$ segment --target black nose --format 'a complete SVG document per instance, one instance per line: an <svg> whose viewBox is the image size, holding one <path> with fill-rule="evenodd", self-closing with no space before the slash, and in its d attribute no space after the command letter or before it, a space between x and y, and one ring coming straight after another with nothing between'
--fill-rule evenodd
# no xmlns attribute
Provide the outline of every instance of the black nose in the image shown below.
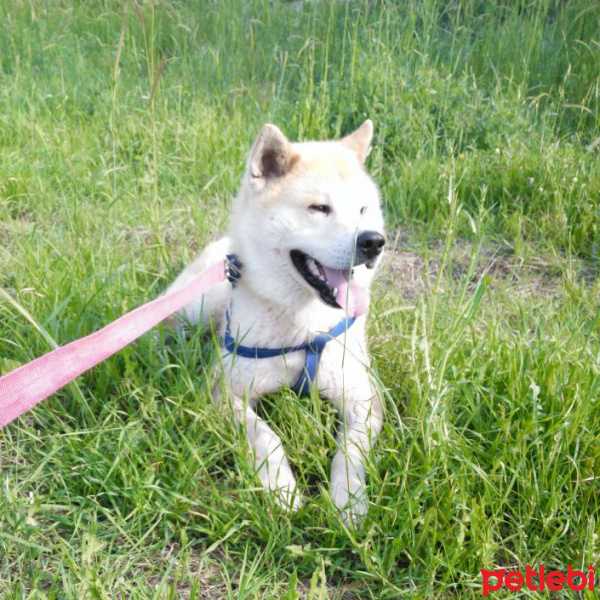
<svg viewBox="0 0 600 600"><path fill-rule="evenodd" d="M376 231L365 231L357 236L357 249L368 259L374 258L381 253L385 244L385 237Z"/></svg>

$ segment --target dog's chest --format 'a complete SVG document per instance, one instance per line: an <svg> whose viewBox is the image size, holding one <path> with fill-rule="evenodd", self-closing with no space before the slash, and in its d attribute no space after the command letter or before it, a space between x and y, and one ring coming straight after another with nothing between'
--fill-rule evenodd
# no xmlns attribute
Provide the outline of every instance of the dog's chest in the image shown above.
<svg viewBox="0 0 600 600"><path fill-rule="evenodd" d="M285 386L293 387L298 381L307 365L307 352L302 350L283 353L279 356L267 358L248 358L225 352L222 357L223 371L234 394L241 396L257 397L266 394L275 392ZM357 323L352 329L327 343L321 354L316 375L315 382L319 391L329 398L340 395L346 387L353 386L353 381L357 372L362 373L369 360L365 350L364 323ZM242 337L244 345L248 345L248 341ZM258 344L252 336L252 344Z"/></svg>

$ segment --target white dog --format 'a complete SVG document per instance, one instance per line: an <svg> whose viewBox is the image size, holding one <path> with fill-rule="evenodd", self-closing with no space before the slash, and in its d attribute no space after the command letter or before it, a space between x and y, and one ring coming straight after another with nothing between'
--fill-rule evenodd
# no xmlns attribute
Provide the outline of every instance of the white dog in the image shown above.
<svg viewBox="0 0 600 600"><path fill-rule="evenodd" d="M225 385L215 391L216 400L225 392L233 407L237 422L245 424L254 464L263 486L275 493L279 505L296 509L301 499L280 439L254 410L258 398L289 385L307 391L312 387L336 405L342 422L338 438L339 448L332 462L332 498L348 524L366 512L368 504L365 492L365 460L372 442L382 427L382 406L369 377L370 360L367 347L365 329L371 279L380 260L385 241L378 189L363 167L372 140L373 126L369 119L357 131L338 141L290 143L275 125L265 125L253 147L231 217L229 236L209 245L195 262L186 268L166 292L178 289L204 269L230 255L232 274L239 277L218 284L180 313L189 322L206 324L213 318L224 341L220 366Z"/></svg>

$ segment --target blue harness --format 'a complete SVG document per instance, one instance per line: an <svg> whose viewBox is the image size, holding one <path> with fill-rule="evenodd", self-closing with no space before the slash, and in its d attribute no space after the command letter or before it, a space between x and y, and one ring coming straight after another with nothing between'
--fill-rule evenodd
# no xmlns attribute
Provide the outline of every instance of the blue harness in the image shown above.
<svg viewBox="0 0 600 600"><path fill-rule="evenodd" d="M230 332L230 308L226 312L226 328L223 340L224 346L232 355L255 359L272 358L294 352L306 351L306 361L299 379L291 389L298 395L309 394L310 384L315 385L318 366L324 349L327 343L344 333L353 325L356 319L355 317L345 317L328 332L316 335L312 340L295 346L280 348L271 348L249 347L238 344ZM235 286L241 275L240 269L242 265L235 255L227 255L227 279Z"/></svg>

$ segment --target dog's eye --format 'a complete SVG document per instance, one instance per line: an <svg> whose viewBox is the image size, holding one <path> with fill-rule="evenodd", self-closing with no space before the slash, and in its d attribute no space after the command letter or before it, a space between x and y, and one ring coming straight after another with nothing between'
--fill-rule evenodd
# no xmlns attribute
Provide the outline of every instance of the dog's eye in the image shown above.
<svg viewBox="0 0 600 600"><path fill-rule="evenodd" d="M329 205L323 204L315 204L310 206L309 207L309 211L314 212L319 212L324 214L327 215L331 213L331 208Z"/></svg>
<svg viewBox="0 0 600 600"><path fill-rule="evenodd" d="M360 214L363 215L367 210L367 206L362 206L360 210Z"/></svg>

